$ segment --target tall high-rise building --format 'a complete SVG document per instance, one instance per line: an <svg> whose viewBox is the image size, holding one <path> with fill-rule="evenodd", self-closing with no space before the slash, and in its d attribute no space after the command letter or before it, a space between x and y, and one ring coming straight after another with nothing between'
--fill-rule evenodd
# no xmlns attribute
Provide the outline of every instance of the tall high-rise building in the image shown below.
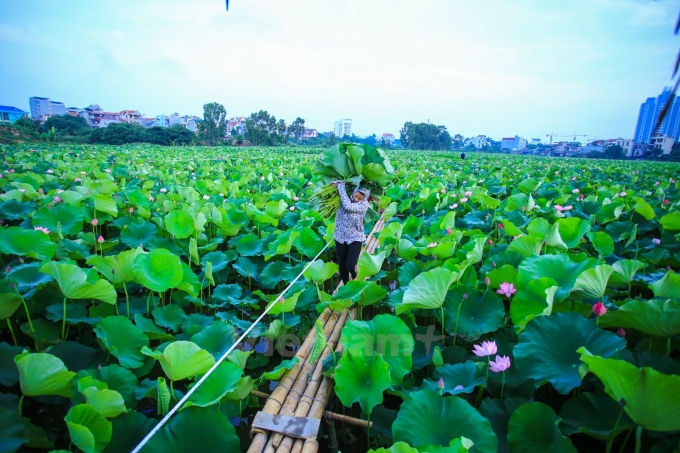
<svg viewBox="0 0 680 453"><path fill-rule="evenodd" d="M30 110L32 118L42 118L43 116L62 115L66 115L66 109L64 104L60 102L52 101L48 98L38 97L30 97L29 102Z"/></svg>
<svg viewBox="0 0 680 453"><path fill-rule="evenodd" d="M657 98L649 98L641 105L634 136L634 141L640 143L649 143L652 135L665 135L673 138L677 142L680 138L680 101L677 96L672 95L671 87L665 87L662 93ZM661 111L668 102L672 103L664 119L656 131L654 129L659 117Z"/></svg>
<svg viewBox="0 0 680 453"><path fill-rule="evenodd" d="M351 133L352 119L341 119L334 122L334 133L336 137L340 138L346 135L351 137Z"/></svg>

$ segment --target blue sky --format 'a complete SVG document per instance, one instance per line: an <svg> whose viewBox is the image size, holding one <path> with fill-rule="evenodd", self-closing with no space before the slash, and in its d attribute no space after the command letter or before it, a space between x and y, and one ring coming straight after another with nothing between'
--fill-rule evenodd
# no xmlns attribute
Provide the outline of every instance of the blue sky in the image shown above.
<svg viewBox="0 0 680 453"><path fill-rule="evenodd" d="M175 112L202 115L202 104L213 101L224 104L230 116L245 115L263 109L290 122L297 116L308 119L308 125L323 131L332 130L334 119L352 118L357 135L398 131L405 121L444 124L452 134L539 137L551 132L588 134L588 138L632 137L640 103L669 84L670 71L680 40L672 33L680 2L669 0L483 0L230 0L230 12L225 11L224 0L104 1L1 0L0 11L0 104L27 109L29 96L45 96L80 108L96 102L106 110L136 109L148 116Z"/></svg>

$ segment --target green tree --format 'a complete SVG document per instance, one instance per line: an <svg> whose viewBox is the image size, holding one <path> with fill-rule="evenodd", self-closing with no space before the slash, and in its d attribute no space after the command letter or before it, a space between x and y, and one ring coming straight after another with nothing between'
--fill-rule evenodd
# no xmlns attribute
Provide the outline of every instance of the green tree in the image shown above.
<svg viewBox="0 0 680 453"><path fill-rule="evenodd" d="M146 141L146 129L142 126L136 124L124 123L113 123L104 128L101 134L101 141L104 143L114 145L121 145L129 143L141 143Z"/></svg>
<svg viewBox="0 0 680 453"><path fill-rule="evenodd" d="M259 112L253 113L246 119L246 126L245 139L249 141L252 145L259 146L274 146L283 143L287 140L286 133L287 129L284 119L277 121L274 115L269 115L268 111L261 110Z"/></svg>
<svg viewBox="0 0 680 453"><path fill-rule="evenodd" d="M400 137L402 145L409 149L418 150L451 150L452 140L445 126L437 126L433 124L425 123L418 123L406 122L400 132Z"/></svg>
<svg viewBox="0 0 680 453"><path fill-rule="evenodd" d="M294 137L296 141L300 140L305 130L305 120L299 117L297 117L292 123L288 129L288 134L293 137Z"/></svg>
<svg viewBox="0 0 680 453"><path fill-rule="evenodd" d="M36 132L40 130L41 123L39 118L33 119L25 115L24 115L15 122L13 126L22 128L26 130Z"/></svg>
<svg viewBox="0 0 680 453"><path fill-rule="evenodd" d="M168 144L177 145L188 145L193 143L195 138L195 134L191 131L185 127L181 125L175 125L165 129L165 134L168 140Z"/></svg>
<svg viewBox="0 0 680 453"><path fill-rule="evenodd" d="M90 127L87 123L85 119L79 116L72 116L67 114L67 115L52 116L45 121L42 126L44 131L48 131L54 127L57 132L63 135L69 135L71 136L79 134L83 129L89 131Z"/></svg>
<svg viewBox="0 0 680 453"><path fill-rule="evenodd" d="M227 120L227 112L223 105L216 102L214 102L203 105L204 115L203 121L199 123L199 136L204 140L211 144L214 144L224 139L226 134Z"/></svg>
<svg viewBox="0 0 680 453"><path fill-rule="evenodd" d="M454 149L459 149L463 146L465 139L461 134L457 134L453 137L452 142L452 144Z"/></svg>
<svg viewBox="0 0 680 453"><path fill-rule="evenodd" d="M610 159L623 159L625 156L623 148L619 145L614 145L607 147L604 151L604 157Z"/></svg>

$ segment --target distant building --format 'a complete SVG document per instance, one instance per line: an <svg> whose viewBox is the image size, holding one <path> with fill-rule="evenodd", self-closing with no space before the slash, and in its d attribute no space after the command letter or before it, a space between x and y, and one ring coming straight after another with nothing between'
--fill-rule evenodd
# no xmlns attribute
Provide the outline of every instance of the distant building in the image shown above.
<svg viewBox="0 0 680 453"><path fill-rule="evenodd" d="M332 131L327 131L329 132L325 132L321 133L321 135L327 138L330 138L332 134L333 136L334 134L334 132Z"/></svg>
<svg viewBox="0 0 680 453"><path fill-rule="evenodd" d="M66 115L66 110L65 105L61 102L52 101L48 98L40 97L31 97L29 100L29 105L32 118L43 119L41 118L57 115Z"/></svg>
<svg viewBox="0 0 680 453"><path fill-rule="evenodd" d="M244 135L246 131L246 117L234 117L230 118L227 124L226 132L227 136Z"/></svg>
<svg viewBox="0 0 680 453"><path fill-rule="evenodd" d="M163 127L171 127L177 125L185 127L193 132L197 132L197 126L199 119L198 117L189 115L180 116L179 113L174 113L170 115L156 115L155 120L154 126ZM152 127L151 125L146 127Z"/></svg>
<svg viewBox="0 0 680 453"><path fill-rule="evenodd" d="M501 149L505 150L514 151L520 151L526 148L527 143L525 139L518 136L514 136L516 137L503 138L501 142Z"/></svg>
<svg viewBox="0 0 680 453"><path fill-rule="evenodd" d="M22 117L29 113L19 109L11 106L0 106L0 125L8 125L13 123Z"/></svg>
<svg viewBox="0 0 680 453"><path fill-rule="evenodd" d="M382 141L386 143L391 145L393 144L395 140L395 136L393 134L389 133L383 133L382 136Z"/></svg>
<svg viewBox="0 0 680 453"><path fill-rule="evenodd" d="M124 110L119 113L118 117L121 122L133 124L143 125L143 115L139 111L135 110Z"/></svg>
<svg viewBox="0 0 680 453"><path fill-rule="evenodd" d="M675 141L673 137L668 137L670 136L660 134L656 134L651 137L649 143L650 147L650 151L661 149L663 154L670 154L672 150L673 145Z"/></svg>
<svg viewBox="0 0 680 453"><path fill-rule="evenodd" d="M318 131L315 129L305 129L302 135L302 139L304 140L318 137Z"/></svg>
<svg viewBox="0 0 680 453"><path fill-rule="evenodd" d="M482 149L488 145L488 138L484 135L480 135L466 139L463 146L466 148L472 145L477 149ZM525 145L526 147L526 140Z"/></svg>
<svg viewBox="0 0 680 453"><path fill-rule="evenodd" d="M649 143L652 136L658 133L672 138L676 141L680 140L680 101L677 97L673 95L670 87L665 87L661 94L655 98L649 98L642 104L640 108L633 141L640 143ZM653 130L658 120L661 111L668 102L672 102L664 119L660 125L658 131Z"/></svg>
<svg viewBox="0 0 680 453"><path fill-rule="evenodd" d="M604 140L601 145L606 149L611 146L620 146L623 150L626 156L633 156L634 140L630 139L617 138L613 139Z"/></svg>
<svg viewBox="0 0 680 453"><path fill-rule="evenodd" d="M352 133L351 131L352 125L352 119L341 119L334 122L334 132L336 137L340 138L346 135L351 137Z"/></svg>

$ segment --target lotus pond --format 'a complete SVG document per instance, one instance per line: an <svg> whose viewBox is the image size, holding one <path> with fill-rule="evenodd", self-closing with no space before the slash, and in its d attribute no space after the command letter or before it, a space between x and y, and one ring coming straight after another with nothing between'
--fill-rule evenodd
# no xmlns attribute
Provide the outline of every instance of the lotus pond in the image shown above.
<svg viewBox="0 0 680 453"><path fill-rule="evenodd" d="M338 281L332 247L327 248L248 337L144 448L144 452L246 451L253 414L264 404L251 391L269 392L294 361L295 352L325 307L338 310L357 304L361 317L342 328L343 354L322 363L337 385L328 409L373 422L371 432L349 425L336 427L340 450L347 452L680 452L680 276L674 272L680 267L680 166L667 164L472 154L464 161L453 153L389 152L395 178L373 207L388 220L378 237L380 245L373 255L361 255L358 278L332 295ZM0 177L0 452L39 451L129 452L333 237L333 226L308 203L321 183L312 172L323 151L298 148L190 148L23 145L2 148ZM322 421L321 448L326 449L329 436Z"/></svg>

